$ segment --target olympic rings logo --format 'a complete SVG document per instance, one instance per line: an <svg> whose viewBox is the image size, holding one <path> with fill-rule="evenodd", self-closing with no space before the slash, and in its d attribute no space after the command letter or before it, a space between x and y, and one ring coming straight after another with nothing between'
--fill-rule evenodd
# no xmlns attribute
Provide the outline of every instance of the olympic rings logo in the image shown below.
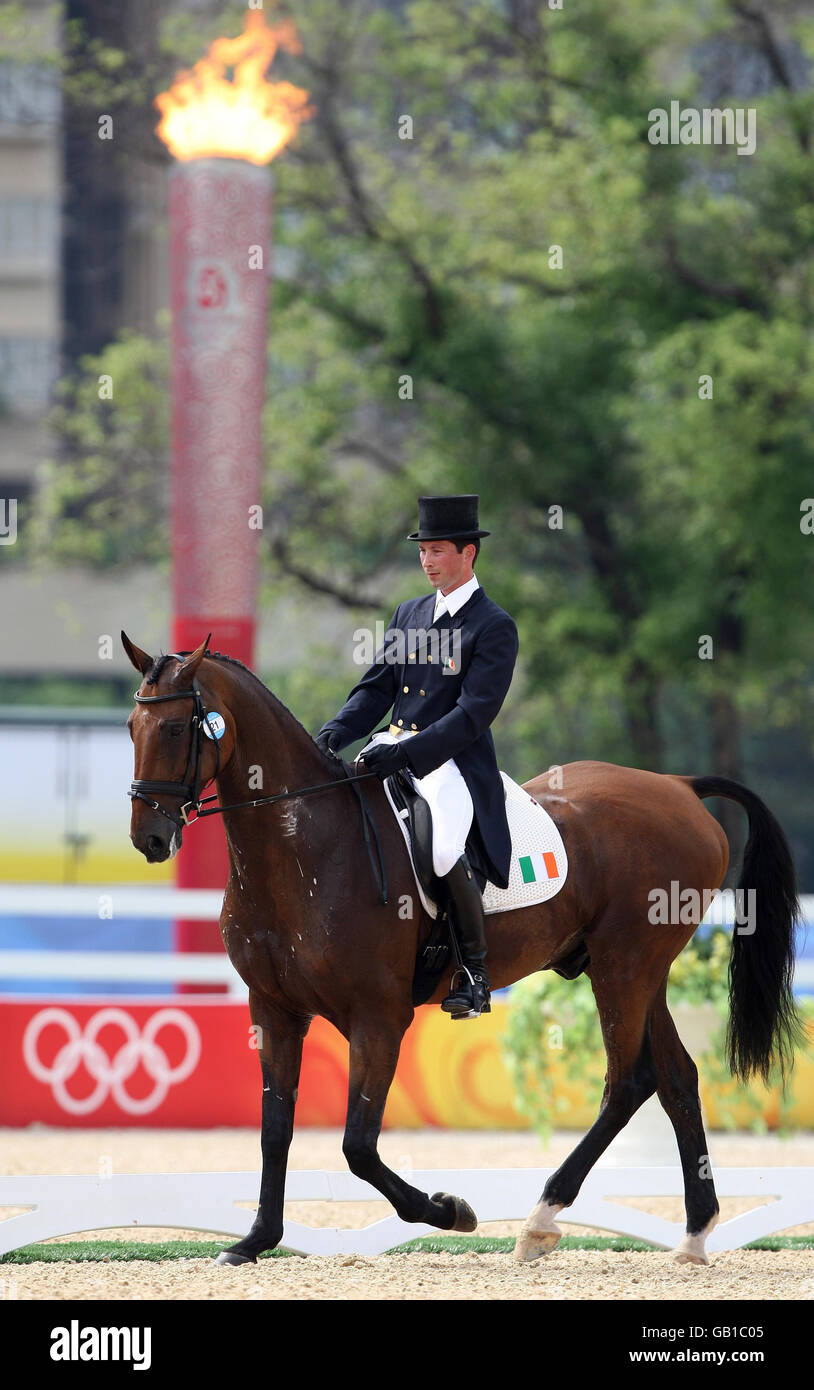
<svg viewBox="0 0 814 1390"><path fill-rule="evenodd" d="M50 1085L54 1098L64 1111L76 1115L84 1115L98 1109L110 1094L121 1110L133 1115L149 1113L163 1102L170 1088L188 1078L195 1069L201 1055L201 1038L196 1023L183 1011L173 1008L160 1009L148 1019L142 1032L134 1019L121 1008L105 1007L88 1020L83 1031L75 1017L63 1008L48 1007L30 1019L23 1038L23 1056L30 1073L37 1079ZM173 1068L166 1053L155 1041L157 1033L164 1027L177 1027L184 1037L186 1045L184 1059ZM40 1059L38 1048L41 1032L50 1025L60 1026L67 1037L49 1067ZM89 1096L79 1099L70 1095L65 1084L76 1072L82 1063L97 1084ZM155 1084L152 1091L142 1099L128 1095L126 1084L141 1063ZM111 1058L98 1042L98 1035L106 1025L119 1026L126 1040Z"/></svg>

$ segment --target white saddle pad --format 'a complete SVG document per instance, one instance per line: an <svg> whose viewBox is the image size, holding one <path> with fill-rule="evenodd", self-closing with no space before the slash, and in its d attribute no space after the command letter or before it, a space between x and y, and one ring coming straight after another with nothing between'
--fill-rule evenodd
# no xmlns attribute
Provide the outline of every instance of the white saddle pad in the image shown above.
<svg viewBox="0 0 814 1390"><path fill-rule="evenodd" d="M484 893L484 910L487 915L535 905L554 897L566 881L568 866L566 851L558 828L547 811L505 773L500 772L506 791L506 809L512 843L512 853L508 888L504 890L487 881ZM385 781L385 790L407 845L419 894L426 910L433 919L437 914L436 904L427 897L416 875L406 817L397 810Z"/></svg>

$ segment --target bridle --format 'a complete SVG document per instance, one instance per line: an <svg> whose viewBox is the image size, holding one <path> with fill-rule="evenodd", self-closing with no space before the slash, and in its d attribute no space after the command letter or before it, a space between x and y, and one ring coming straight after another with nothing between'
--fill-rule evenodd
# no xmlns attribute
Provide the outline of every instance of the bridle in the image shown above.
<svg viewBox="0 0 814 1390"><path fill-rule="evenodd" d="M133 780L128 794L131 800L139 799L171 821L178 831L204 817L239 809L269 805L285 799L296 798L349 784L359 801L366 849L373 869L382 903L388 900L386 868L375 821L361 791L355 783L378 775L372 772L352 775L346 764L336 755L346 779L278 793L270 796L224 806L204 808L208 802L217 800L216 794L201 798L201 791L219 776L220 766L219 742L213 731L216 759L215 771L204 783L202 779L202 756L204 723L208 715L196 675L191 689L147 697L135 691L134 700L141 705L190 698L194 701L190 746L182 782L141 779ZM175 815L154 799L155 794L179 797L182 803ZM173 659L182 660L190 653L175 653ZM375 861L371 842L371 831L376 851ZM190 819L190 810L195 812L195 819Z"/></svg>
<svg viewBox="0 0 814 1390"><path fill-rule="evenodd" d="M204 722L207 714L196 675L193 679L192 689L153 696L144 696L135 691L134 698L138 704L150 704L190 698L194 701L190 745L183 781L133 780L129 793L130 799L140 799L172 821L178 829L193 823L189 818L190 810L195 810L197 816L201 814L201 790L216 778L220 770L219 740L213 736L216 755L216 769L204 785L202 779L202 754ZM152 797L156 795L168 795L181 798L182 802L177 813L173 814Z"/></svg>

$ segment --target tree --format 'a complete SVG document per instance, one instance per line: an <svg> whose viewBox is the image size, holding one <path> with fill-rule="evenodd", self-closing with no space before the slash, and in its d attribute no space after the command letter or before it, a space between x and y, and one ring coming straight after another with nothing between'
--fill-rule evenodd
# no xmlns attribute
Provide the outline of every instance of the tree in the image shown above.
<svg viewBox="0 0 814 1390"><path fill-rule="evenodd" d="M811 27L789 3L768 9L721 0L700 17L678 4L594 0L559 11L525 0L384 8L369 1L294 0L288 7L303 41L303 57L287 59L292 79L309 88L317 116L275 166L278 255L266 417L270 582L377 618L390 609L407 582L397 543L410 527L418 492L478 490L491 536L478 564L482 581L519 617L523 669L506 716L518 770L590 755L685 771L685 751L672 732L676 720L708 731L703 770L742 774L744 729L785 723L810 666L812 619L805 595L813 542L800 531L800 506L812 476L808 425L811 367L808 326L812 270L811 87L799 77L814 49ZM736 103L758 110L758 151L741 158L734 147L650 143L648 113L675 100L703 106L710 68ZM190 57L189 17L175 16L158 34L163 62L174 44ZM712 637L713 661L698 658L704 636ZM698 394L705 376L712 378L711 399Z"/></svg>

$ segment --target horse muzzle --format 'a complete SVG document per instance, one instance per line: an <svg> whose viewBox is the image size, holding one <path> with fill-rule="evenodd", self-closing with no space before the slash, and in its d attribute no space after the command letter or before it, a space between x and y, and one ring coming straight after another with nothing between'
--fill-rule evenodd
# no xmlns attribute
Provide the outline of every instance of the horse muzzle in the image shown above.
<svg viewBox="0 0 814 1390"><path fill-rule="evenodd" d="M173 825L152 825L131 832L130 838L135 848L143 854L148 863L161 863L174 858L181 846L182 834L180 827Z"/></svg>

